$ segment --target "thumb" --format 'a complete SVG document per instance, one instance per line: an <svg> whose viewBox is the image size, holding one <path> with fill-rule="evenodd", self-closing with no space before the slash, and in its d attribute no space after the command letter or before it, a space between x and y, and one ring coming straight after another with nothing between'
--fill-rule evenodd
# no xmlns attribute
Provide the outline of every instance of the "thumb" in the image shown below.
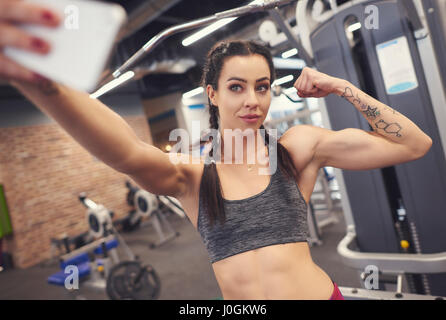
<svg viewBox="0 0 446 320"><path fill-rule="evenodd" d="M320 82L318 80L314 80L312 83L312 87L310 91L312 93L317 92L319 89Z"/></svg>

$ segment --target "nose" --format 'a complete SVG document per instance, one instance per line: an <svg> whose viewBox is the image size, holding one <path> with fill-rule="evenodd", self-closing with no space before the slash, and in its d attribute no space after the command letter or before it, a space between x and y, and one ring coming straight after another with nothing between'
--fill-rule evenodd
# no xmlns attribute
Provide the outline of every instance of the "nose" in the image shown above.
<svg viewBox="0 0 446 320"><path fill-rule="evenodd" d="M252 108L258 107L259 105L259 101L256 90L254 89L249 89L251 90L247 90L247 94L245 102L245 107Z"/></svg>

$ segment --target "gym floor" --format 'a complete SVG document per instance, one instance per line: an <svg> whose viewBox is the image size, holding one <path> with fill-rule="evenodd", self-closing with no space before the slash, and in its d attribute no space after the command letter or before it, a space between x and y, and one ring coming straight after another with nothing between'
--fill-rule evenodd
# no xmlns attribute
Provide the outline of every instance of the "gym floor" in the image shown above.
<svg viewBox="0 0 446 320"><path fill-rule="evenodd" d="M121 234L133 252L140 257L143 264L150 264L154 267L161 279L161 289L160 300L208 300L222 297L204 246L199 235L187 219L182 219L176 215L170 215L168 218L175 230L180 232L180 236L154 249L149 249L149 243L156 241L156 232L150 224L134 232ZM46 280L48 276L60 270L56 262L48 262L24 270L14 269L0 272L0 299L5 300L26 299L37 300L74 299L64 288L47 284ZM339 286L352 287L362 287L356 270L343 265L336 249L338 243L344 237L346 228L342 213L338 212L339 223L328 225L323 228L322 245L310 247L314 262L326 272ZM99 300L108 299L105 292L95 292L87 288L82 288L82 282L78 294L82 298ZM125 256L120 245L119 250L121 260L125 260Z"/></svg>

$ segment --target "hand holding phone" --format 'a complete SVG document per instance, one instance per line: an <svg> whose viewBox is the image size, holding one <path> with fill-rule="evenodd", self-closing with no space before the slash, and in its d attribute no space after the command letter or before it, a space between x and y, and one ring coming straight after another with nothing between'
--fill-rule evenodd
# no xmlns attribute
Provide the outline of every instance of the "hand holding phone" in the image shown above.
<svg viewBox="0 0 446 320"><path fill-rule="evenodd" d="M4 47L4 53L0 55L0 65L6 60L7 67L0 67L0 76L10 80L20 78L26 81L32 81L38 77L35 73L79 90L90 92L95 89L113 49L116 36L126 20L126 14L123 8L119 5L87 0L0 0L0 47ZM11 14L14 22L21 23L17 26L10 23L4 26L2 22L11 20ZM14 34L18 36L16 40L12 40Z"/></svg>
<svg viewBox="0 0 446 320"><path fill-rule="evenodd" d="M3 53L3 49L6 47L16 48L22 50L38 55L44 55L50 51L50 46L48 42L40 38L27 33L17 27L18 24L31 24L43 26L47 28L55 28L60 24L61 20L57 13L51 11L43 7L21 1L11 0L0 0L0 78L9 81L13 80L27 82L34 82L39 81L39 77L32 72L7 57Z"/></svg>

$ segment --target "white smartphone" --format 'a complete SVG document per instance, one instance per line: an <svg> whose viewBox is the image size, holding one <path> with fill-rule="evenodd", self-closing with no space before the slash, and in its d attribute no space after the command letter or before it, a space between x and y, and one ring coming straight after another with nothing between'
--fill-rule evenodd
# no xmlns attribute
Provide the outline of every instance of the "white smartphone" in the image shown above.
<svg viewBox="0 0 446 320"><path fill-rule="evenodd" d="M30 34L40 37L51 44L50 54L42 55L10 47L4 48L4 54L25 67L55 81L81 91L92 92L96 87L115 46L115 40L117 35L127 19L126 11L119 5L87 0L22 0L47 7L58 13L62 19L59 27L54 28L32 25L21 25L20 27Z"/></svg>

